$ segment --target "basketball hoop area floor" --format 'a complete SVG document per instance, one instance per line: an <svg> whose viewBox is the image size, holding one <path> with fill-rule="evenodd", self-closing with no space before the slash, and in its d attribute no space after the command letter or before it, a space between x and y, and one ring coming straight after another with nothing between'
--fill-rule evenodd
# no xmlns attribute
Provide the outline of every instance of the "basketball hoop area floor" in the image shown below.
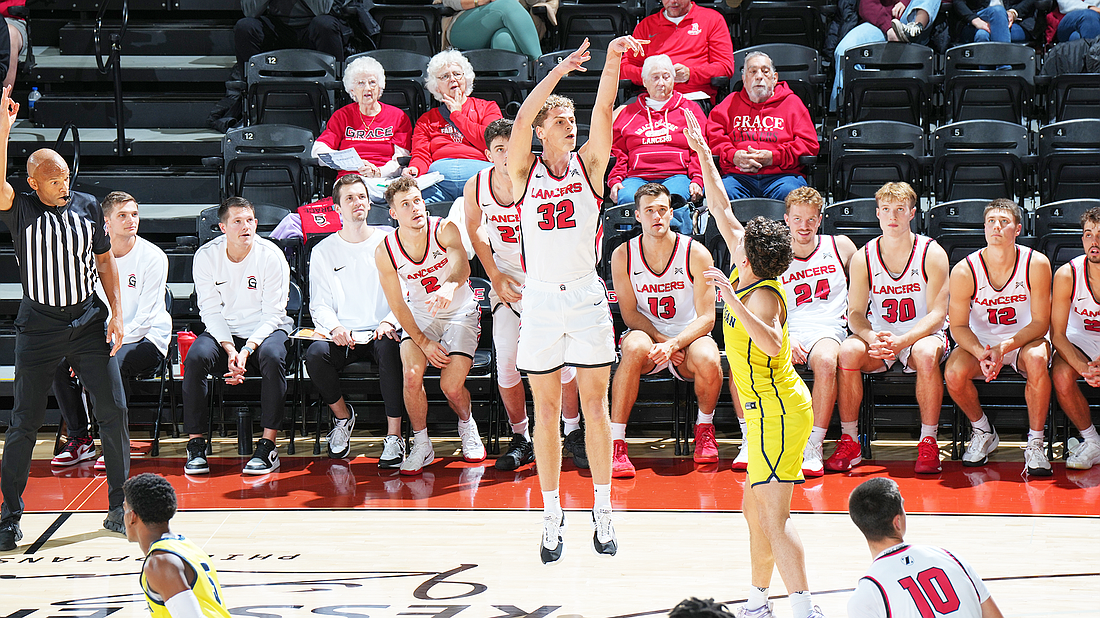
<svg viewBox="0 0 1100 618"><path fill-rule="evenodd" d="M212 556L232 615L258 618L339 617L577 618L661 616L688 595L740 603L749 585L748 532L740 507L745 475L730 471L730 458L715 466L697 466L687 458L634 456L637 478L612 482L619 552L614 558L597 557L591 549L591 482L587 471L578 470L567 460L562 475L562 501L567 512L566 553L561 563L546 568L538 560L541 496L533 465L509 473L451 458L439 459L420 476L408 477L376 468L376 459L360 456L348 462L309 457L284 457L278 472L256 478L239 474L245 458L214 457L210 476L185 477L180 457L134 458L131 473L156 472L169 477L179 494L180 510L171 529L190 538ZM899 482L909 515L907 541L944 546L974 564L1006 616L1100 616L1100 470L1069 471L1057 460L1052 479L1025 478L1018 455L975 470L947 460L940 475L915 478L911 461L875 459L846 474L831 474L794 488L793 521L803 539L813 599L829 617L846 616L846 600L871 559L866 543L845 512L848 493L866 477L888 475ZM128 618L148 615L138 582L141 558L139 546L101 528L106 506L106 479L93 471L91 461L66 469L51 469L48 459L35 459L25 497L28 509L22 520L23 540L15 551L0 553L0 618ZM787 599L774 598L776 616L791 616ZM770 589L775 598L786 593L777 573Z"/></svg>

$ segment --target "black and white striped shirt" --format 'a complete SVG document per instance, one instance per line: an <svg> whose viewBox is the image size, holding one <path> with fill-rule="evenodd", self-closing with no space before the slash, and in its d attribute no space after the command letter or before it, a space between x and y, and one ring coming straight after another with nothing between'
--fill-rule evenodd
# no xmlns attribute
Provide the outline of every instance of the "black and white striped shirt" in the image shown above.
<svg viewBox="0 0 1100 618"><path fill-rule="evenodd" d="M88 194L74 191L70 202L66 207L56 208L44 205L35 192L16 194L10 211L0 211L0 218L11 231L25 297L41 304L58 307L79 304L93 294L98 275L94 256L110 251L110 237L105 233L103 213L96 199Z"/></svg>

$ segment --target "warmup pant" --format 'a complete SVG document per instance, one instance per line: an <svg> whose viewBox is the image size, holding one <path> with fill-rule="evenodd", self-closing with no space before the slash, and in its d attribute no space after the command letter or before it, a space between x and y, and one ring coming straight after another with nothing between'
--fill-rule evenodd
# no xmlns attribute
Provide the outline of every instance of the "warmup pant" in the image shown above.
<svg viewBox="0 0 1100 618"><path fill-rule="evenodd" d="M87 386L92 398L107 467L109 508L121 507L124 498L122 486L129 474L129 438L124 391L117 358L111 356L105 329L107 310L96 294L79 304L66 307L50 307L23 297L15 322L16 336L14 398L11 424L7 431L0 471L0 486L4 500L0 515L0 521L19 520L23 512L22 494L26 486L37 433L43 422L49 392L58 364L65 358Z"/></svg>
<svg viewBox="0 0 1100 618"><path fill-rule="evenodd" d="M332 405L342 397L339 382L339 372L351 363L365 359L372 359L377 363L382 397L387 418L402 418L404 407L402 384L403 379L399 343L387 337L365 344L359 343L353 349L329 342L321 341L312 342L305 355L305 362L310 379L318 391L325 405Z"/></svg>
<svg viewBox="0 0 1100 618"><path fill-rule="evenodd" d="M67 435L72 438L81 438L88 435L90 410L85 404L83 383L70 375L70 364L66 359L59 364L53 380L53 390L62 416L67 426ZM129 398L128 379L152 370L159 366L163 357L156 345L146 339L123 345L115 355L123 381L124 393L128 404Z"/></svg>
<svg viewBox="0 0 1100 618"><path fill-rule="evenodd" d="M246 71L248 61L252 56L267 51L292 48L307 48L331 55L339 62L343 62L345 53L343 37L343 26L335 17L328 15L314 17L308 26L293 29L280 19L262 15L257 18L242 18L234 25L235 46L238 63L242 70Z"/></svg>

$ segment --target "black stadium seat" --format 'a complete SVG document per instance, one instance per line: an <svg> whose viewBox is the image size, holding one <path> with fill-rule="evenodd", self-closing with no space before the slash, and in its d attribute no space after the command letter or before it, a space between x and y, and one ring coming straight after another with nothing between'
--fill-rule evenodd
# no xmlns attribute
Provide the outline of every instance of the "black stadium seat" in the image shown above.
<svg viewBox="0 0 1100 618"><path fill-rule="evenodd" d="M893 120L921 126L927 130L931 120L935 61L932 49L920 45L890 42L856 46L846 51L844 56L841 119L846 123L868 120Z"/></svg>
<svg viewBox="0 0 1100 618"><path fill-rule="evenodd" d="M380 49L357 54L348 58L345 67L361 56L374 58L384 67L386 76L386 86L380 101L404 110L414 124L428 108L429 95L424 87L429 57L415 52L392 49Z"/></svg>
<svg viewBox="0 0 1100 618"><path fill-rule="evenodd" d="M876 191L887 182L905 181L911 185L920 197L924 192L925 132L917 125L893 121L880 120L855 123L838 127L832 131L830 147L830 186L835 200L873 197Z"/></svg>

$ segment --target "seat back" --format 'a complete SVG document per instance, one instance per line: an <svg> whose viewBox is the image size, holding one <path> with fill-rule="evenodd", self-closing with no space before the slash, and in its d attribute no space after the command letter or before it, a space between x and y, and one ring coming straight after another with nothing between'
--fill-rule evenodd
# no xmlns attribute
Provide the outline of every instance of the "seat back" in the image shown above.
<svg viewBox="0 0 1100 618"><path fill-rule="evenodd" d="M506 116L513 118L533 85L531 81L531 61L526 55L502 50L484 49L463 52L470 62L476 75L474 82L473 96L496 102Z"/></svg>
<svg viewBox="0 0 1100 618"><path fill-rule="evenodd" d="M936 242L943 248L949 258L949 266L953 267L969 255L984 248L987 243L983 231L954 231L941 234L935 237Z"/></svg>
<svg viewBox="0 0 1100 618"><path fill-rule="evenodd" d="M892 42L856 46L846 51L843 60L844 79L843 92L842 121L848 123L869 120L895 120L928 128L931 114L932 78L935 67L933 49L920 45Z"/></svg>
<svg viewBox="0 0 1100 618"><path fill-rule="evenodd" d="M949 122L982 119L1000 120L1019 123L1032 116L1036 67L1035 51L1031 47L1014 43L980 42L957 46L947 50L945 58L945 83L946 111Z"/></svg>
<svg viewBox="0 0 1100 618"><path fill-rule="evenodd" d="M858 248L863 246L870 240L882 234L876 213L877 203L874 198L858 198L834 203L825 209L822 225L822 233L830 235L844 235L849 237ZM918 217L914 217L911 223L911 229L914 233L918 232Z"/></svg>
<svg viewBox="0 0 1100 618"><path fill-rule="evenodd" d="M1100 119L1090 118L1064 121L1044 126L1039 131L1038 141L1039 193L1043 203L1078 198L1100 197Z"/></svg>
<svg viewBox="0 0 1100 618"><path fill-rule="evenodd" d="M744 198L731 201L731 206L735 215L739 221L745 222L757 216L762 216L767 219L778 221L784 221L783 217L785 213L785 202L778 200L763 198Z"/></svg>
<svg viewBox="0 0 1100 618"><path fill-rule="evenodd" d="M939 128L934 132L932 148L934 159L933 177L937 202L969 198L987 199L1002 198L1021 200L1027 193L1026 169L1023 160L1029 155L1028 129L1020 124L994 120L973 120L950 124Z"/></svg>
<svg viewBox="0 0 1100 618"><path fill-rule="evenodd" d="M908 182L920 196L924 190L924 174L922 161L926 148L924 131L919 126L895 121L880 120L848 124L832 130L830 144L830 183L835 200L872 197L885 182Z"/></svg>
<svg viewBox="0 0 1100 618"><path fill-rule="evenodd" d="M1071 199L1045 204L1035 209L1035 235L1040 238L1053 233L1068 233L1080 236L1082 227L1080 219L1082 214L1086 211L1093 208L1100 208L1100 199L1092 198L1088 199Z"/></svg>
<svg viewBox="0 0 1100 618"><path fill-rule="evenodd" d="M248 113L250 124L285 124L303 127L315 135L319 134L327 120L335 109L335 93L340 85L337 79L336 61L332 56L312 50L302 49L284 49L255 55L249 61L246 74Z"/></svg>
<svg viewBox="0 0 1100 618"><path fill-rule="evenodd" d="M774 43L782 43L806 45L814 49L821 49L824 37L824 24L820 8L821 3L812 1L775 1L751 0L741 5L741 43L747 46Z"/></svg>
<svg viewBox="0 0 1100 618"><path fill-rule="evenodd" d="M580 46L587 37L593 50L605 50L613 39L633 31L635 24L635 19L623 5L618 3L596 4L571 4L561 3L556 12L558 24L558 37L556 49L563 50L566 55ZM586 65L593 67L603 66L590 61Z"/></svg>
<svg viewBox="0 0 1100 618"><path fill-rule="evenodd" d="M641 232L641 228L635 217L635 203L616 205L605 209L601 215L602 237L600 263L598 270L600 275L608 281L612 280L611 265L611 255L616 248Z"/></svg>
<svg viewBox="0 0 1100 618"><path fill-rule="evenodd" d="M253 204L257 221L257 233L266 238L275 228L291 211L283 207L269 204L257 204ZM218 211L217 206L202 210L197 221L197 234L200 246L222 234L219 224Z"/></svg>
<svg viewBox="0 0 1100 618"><path fill-rule="evenodd" d="M222 188L222 199L235 196L244 197L254 203L276 204L288 209L295 209L304 203L313 194L315 183L315 172L311 150L314 139L311 132L300 127L285 125L255 125L229 131L223 139L224 170Z"/></svg>
<svg viewBox="0 0 1100 618"><path fill-rule="evenodd" d="M925 213L925 233L929 236L935 238L944 233L977 232L984 234L984 209L990 200L978 199L963 199L938 204Z"/></svg>
<svg viewBox="0 0 1100 618"><path fill-rule="evenodd" d="M1100 117L1100 83L1097 79L1095 73L1072 73L1056 75L1053 79L1049 90L1048 103L1048 115L1057 121L1062 121L1075 119Z"/></svg>
<svg viewBox="0 0 1100 618"><path fill-rule="evenodd" d="M370 12L379 25L381 30L374 38L379 49L397 49L415 52L427 56L431 56L439 52L442 38L442 18L443 6L439 4L379 4L375 3Z"/></svg>
<svg viewBox="0 0 1100 618"><path fill-rule="evenodd" d="M1073 233L1069 232L1053 232L1040 238L1039 250L1047 256L1054 271L1074 258L1084 253L1080 232Z"/></svg>
<svg viewBox="0 0 1100 618"><path fill-rule="evenodd" d="M803 45L787 43L769 43L741 49L734 53L735 70L731 80L733 83L730 91L735 92L743 87L741 77L746 56L753 52L762 52L770 57L780 80L785 82L800 98L810 111L812 117L819 118L822 107L822 85L825 77L822 72L820 55L818 51Z"/></svg>
<svg viewBox="0 0 1100 618"><path fill-rule="evenodd" d="M429 57L419 53L398 49L378 49L354 55L348 58L345 67L359 57L372 57L385 67L386 79L386 87L381 96L381 101L405 111L413 123L427 110L430 96L424 87Z"/></svg>

